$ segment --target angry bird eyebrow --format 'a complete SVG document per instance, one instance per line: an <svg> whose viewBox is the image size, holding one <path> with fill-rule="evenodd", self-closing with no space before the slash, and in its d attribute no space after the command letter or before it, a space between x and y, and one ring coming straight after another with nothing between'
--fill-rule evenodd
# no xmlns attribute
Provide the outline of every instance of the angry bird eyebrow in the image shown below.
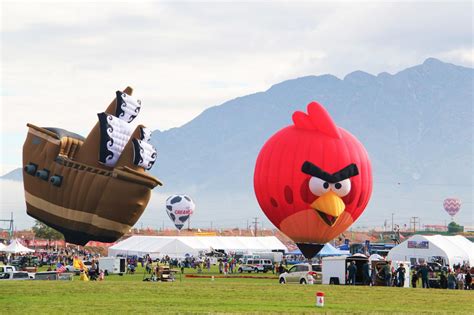
<svg viewBox="0 0 474 315"><path fill-rule="evenodd" d="M336 183L348 178L355 176L359 174L356 164L351 164L336 172L332 174L328 173L324 171L320 168L309 161L305 161L303 164L301 169L303 173L319 178L327 182L332 183Z"/></svg>

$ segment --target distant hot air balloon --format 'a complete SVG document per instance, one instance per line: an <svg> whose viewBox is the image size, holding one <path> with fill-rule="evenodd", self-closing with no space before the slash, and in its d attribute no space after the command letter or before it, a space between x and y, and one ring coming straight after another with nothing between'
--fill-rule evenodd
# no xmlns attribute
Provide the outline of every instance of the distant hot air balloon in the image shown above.
<svg viewBox="0 0 474 315"><path fill-rule="evenodd" d="M166 203L166 211L168 215L178 230L181 230L185 223L190 217L194 213L195 205L193 201L189 196L180 194L181 195L173 195L167 198Z"/></svg>
<svg viewBox="0 0 474 315"><path fill-rule="evenodd" d="M319 103L313 102L308 105L308 114L301 112L295 112L292 117L294 124L279 131L268 140L261 150L257 159L254 174L254 188L259 205L273 224L294 241L306 258L311 258L320 251L324 244L346 231L363 212L370 198L372 187L371 167L368 155L362 144L351 134L335 124L325 109Z"/></svg>
<svg viewBox="0 0 474 315"><path fill-rule="evenodd" d="M443 205L443 206L445 210L452 218L460 211L461 205L461 201L457 198L448 198L444 200Z"/></svg>

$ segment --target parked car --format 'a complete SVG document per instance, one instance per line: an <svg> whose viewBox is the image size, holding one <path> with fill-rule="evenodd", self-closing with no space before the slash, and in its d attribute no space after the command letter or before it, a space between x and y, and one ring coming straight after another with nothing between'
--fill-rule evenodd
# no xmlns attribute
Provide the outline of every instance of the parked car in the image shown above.
<svg viewBox="0 0 474 315"><path fill-rule="evenodd" d="M79 276L80 272L80 269L75 268L73 264L69 265L68 265L65 267L67 272L72 272ZM89 268L92 266L92 262L90 261L85 261L83 262L86 267Z"/></svg>
<svg viewBox="0 0 474 315"><path fill-rule="evenodd" d="M280 284L293 283L298 283L302 284L315 283L322 284L322 279L321 264L316 264L302 263L293 266L286 272L282 273L279 277Z"/></svg>
<svg viewBox="0 0 474 315"><path fill-rule="evenodd" d="M8 272L0 273L0 280L29 280L31 279L28 273L26 272L18 271L14 271L12 272Z"/></svg>
<svg viewBox="0 0 474 315"><path fill-rule="evenodd" d="M448 270L448 266L444 266L437 262L428 262L427 264L429 271L436 272L446 271ZM415 268L414 269L418 271L424 265L417 265L413 267Z"/></svg>
<svg viewBox="0 0 474 315"><path fill-rule="evenodd" d="M51 272L41 272L35 273L34 278L34 280L72 280L73 278L73 274L71 273L58 273L54 271L49 271Z"/></svg>
<svg viewBox="0 0 474 315"><path fill-rule="evenodd" d="M250 272L255 271L255 267L254 260L252 259L247 259L247 262L245 264L241 264L238 269L239 274L240 273L245 272L252 273Z"/></svg>
<svg viewBox="0 0 474 315"><path fill-rule="evenodd" d="M255 266L254 271L258 273L259 272L263 272L265 273L269 271L273 270L274 266L273 267L273 262L269 259L256 259L255 261L254 259Z"/></svg>
<svg viewBox="0 0 474 315"><path fill-rule="evenodd" d="M271 260L269 259L248 259L246 264L239 265L238 272L241 273L245 271L249 273L253 271L254 272L258 273L259 272L268 272L268 271L273 269L273 264Z"/></svg>

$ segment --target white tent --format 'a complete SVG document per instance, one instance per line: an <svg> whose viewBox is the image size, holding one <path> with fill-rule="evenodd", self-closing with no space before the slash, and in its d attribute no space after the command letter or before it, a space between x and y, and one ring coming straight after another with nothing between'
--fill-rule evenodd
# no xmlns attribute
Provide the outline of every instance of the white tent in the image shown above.
<svg viewBox="0 0 474 315"><path fill-rule="evenodd" d="M12 241L10 245L6 246L5 248L1 250L2 252L13 253L30 253L35 251L33 250L28 248L23 245L16 239Z"/></svg>
<svg viewBox="0 0 474 315"><path fill-rule="evenodd" d="M242 252L246 253L263 252L267 252L275 250L283 251L287 251L285 245L274 236L268 237L229 237L207 236L133 236L110 247L108 250L108 256L127 255L133 255L142 256L149 254L153 257L162 257L166 255L173 257L185 257L186 254L194 256L198 256L200 252L208 252L214 250L222 250L227 253L232 252Z"/></svg>
<svg viewBox="0 0 474 315"><path fill-rule="evenodd" d="M470 265L474 265L474 257L473 243L464 237L462 236L452 236L432 235L428 236L424 235L414 235L402 243L391 249L387 256L387 260L402 261L410 261L412 265L423 260L428 262L432 261L436 257L441 257L446 265L452 266L454 264L469 262Z"/></svg>
<svg viewBox="0 0 474 315"><path fill-rule="evenodd" d="M4 245L4 244L0 242L0 252L2 252L5 247L6 249L6 245Z"/></svg>

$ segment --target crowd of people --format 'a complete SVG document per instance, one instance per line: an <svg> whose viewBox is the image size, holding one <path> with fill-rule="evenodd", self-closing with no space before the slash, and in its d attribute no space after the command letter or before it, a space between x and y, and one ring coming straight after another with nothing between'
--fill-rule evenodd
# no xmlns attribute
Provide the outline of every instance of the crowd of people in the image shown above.
<svg viewBox="0 0 474 315"><path fill-rule="evenodd" d="M379 285L404 287L406 279L410 279L411 287L454 289L464 289L469 290L474 289L472 283L472 276L474 269L467 264L457 264L451 267L445 267L435 272L426 262L416 266L411 266L411 275L407 278L408 267L401 263L396 266L383 262L379 264L372 264L367 261L360 265L352 261L347 265L346 284L360 284L360 278L356 281L357 275L361 276L358 268L362 268L362 285ZM72 246L57 249L53 248L41 249L32 254L24 255L17 255L0 253L0 262L6 265L15 265L21 268L28 266L48 266L48 271L53 271L68 266L74 265L75 259L89 262L88 266L80 269L81 279L100 280L104 279L104 272L99 269L98 262L99 255L80 247ZM144 257L127 257L127 273L134 274L138 265L145 269L146 273L151 274L156 273L160 265L165 265L179 269L183 274L186 268L194 268L198 274L204 271L211 272L211 267L213 263L217 264L218 272L225 275L236 273L243 262L235 256L231 255L217 257L195 257L191 256L181 259L165 256L155 261L148 255ZM282 274L288 270L288 262L284 257L281 262L275 263L271 271L275 274Z"/></svg>
<svg viewBox="0 0 474 315"><path fill-rule="evenodd" d="M100 256L80 247L74 246L75 247L53 248L39 249L33 253L25 255L23 254L14 254L0 253L0 262L6 265L13 264L21 268L27 266L35 267L48 266L52 268L59 263L66 266L68 265L72 265L74 257L79 257L85 261L89 261Z"/></svg>
<svg viewBox="0 0 474 315"><path fill-rule="evenodd" d="M474 271L467 263L462 265L460 264L455 265L451 268L445 267L438 272L436 272L425 262L417 266L414 266L411 274L411 287L415 288L419 286L423 288L460 289L464 289L469 290L474 289L472 282L472 275ZM404 287L407 276L407 267L402 263L398 264L398 267L392 266L388 263L383 261L374 264L374 269L367 260L362 266L362 273L363 277L362 284L367 285L378 285ZM351 261L348 265L346 274L347 284L355 285L358 268L355 262Z"/></svg>

